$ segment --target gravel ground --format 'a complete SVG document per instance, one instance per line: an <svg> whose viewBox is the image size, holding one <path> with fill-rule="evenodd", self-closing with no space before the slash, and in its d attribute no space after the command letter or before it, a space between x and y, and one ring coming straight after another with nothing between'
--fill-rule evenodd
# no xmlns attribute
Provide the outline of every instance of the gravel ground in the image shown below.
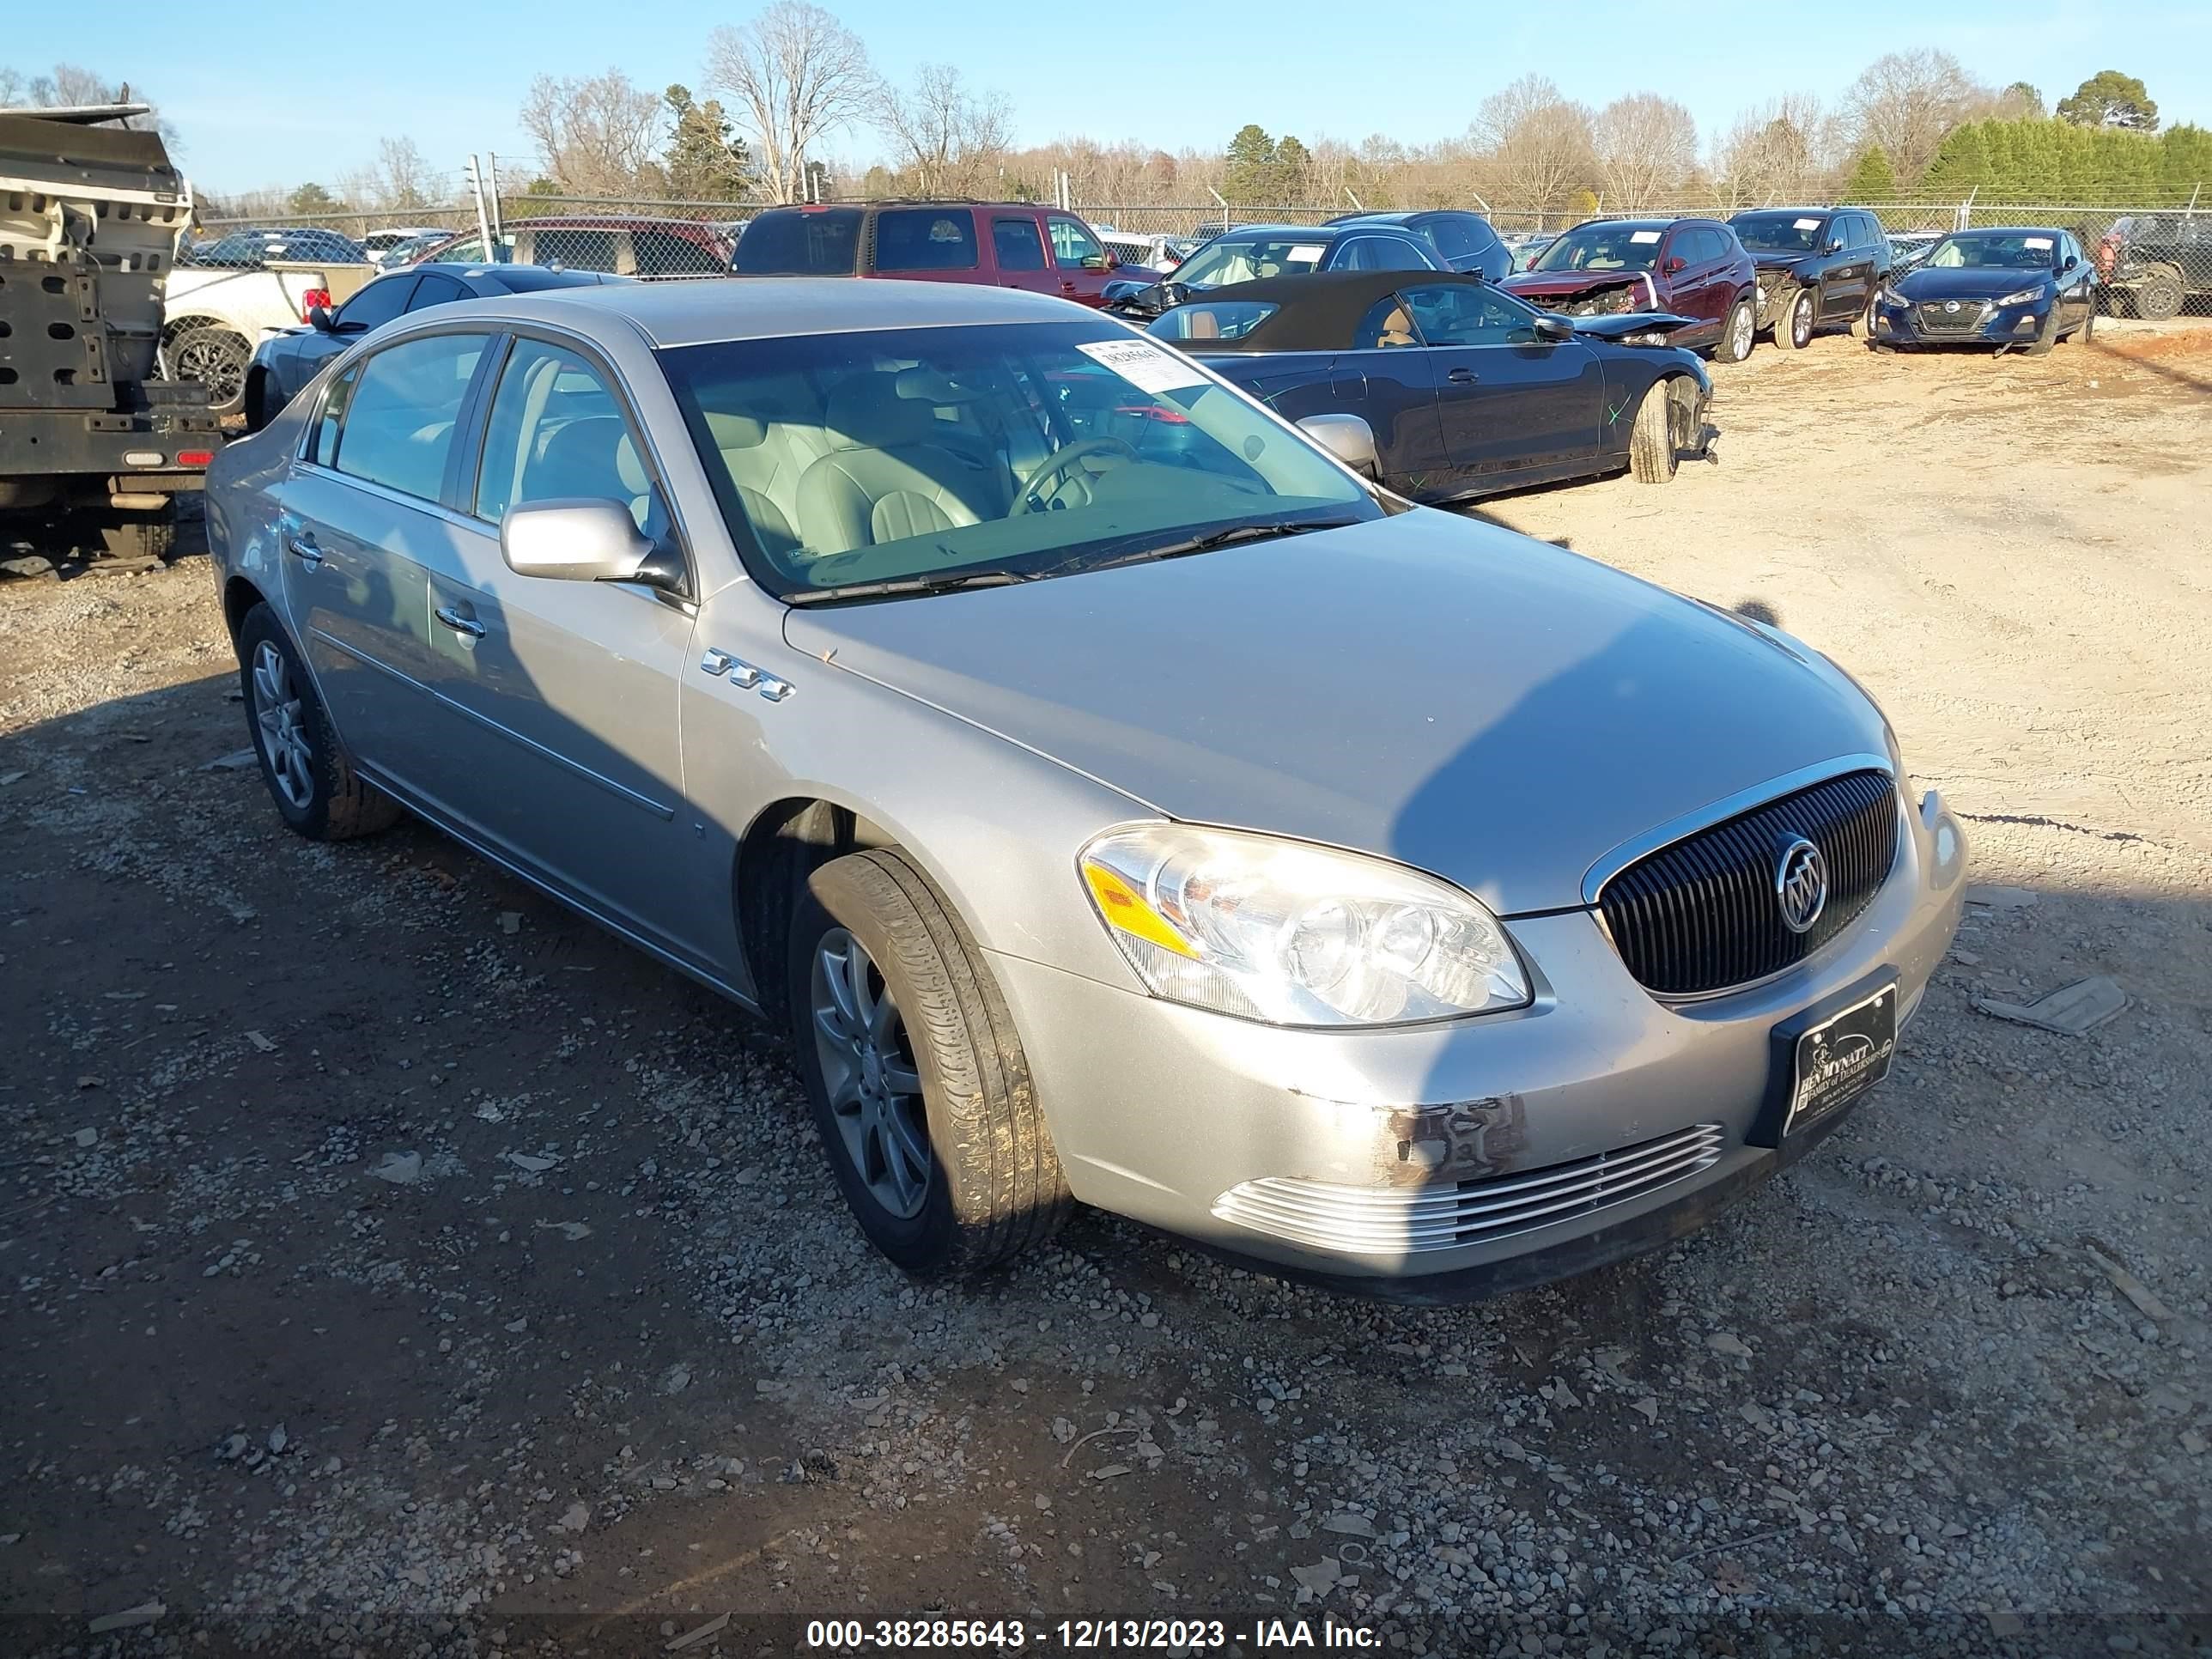
<svg viewBox="0 0 2212 1659"><path fill-rule="evenodd" d="M1817 1153L1677 1247L1557 1286L1446 1313L1386 1309L1229 1270L1132 1224L1086 1214L1048 1252L976 1287L919 1291L867 1252L842 1212L779 1040L418 825L335 849L284 835L252 770L210 767L244 742L235 678L204 567L0 586L0 1648L10 1652L789 1652L811 1618L1026 1620L1030 1647L1061 1650L1061 1619L1218 1619L1247 1653L1263 1620L1336 1621L1407 1654L2166 1653L2208 1642L2212 1404L2206 1116L2212 1066L2212 690L2203 531L2211 503L2212 327L2110 328L2045 360L1874 357L1840 337L1717 371L1726 462L1656 489L1625 480L1507 499L1486 514L1723 604L1756 603L1856 671L1896 717L1910 763L1968 818L1984 890L1887 1085ZM2087 1036L2061 1036L1978 1012L2096 973L2118 980L2129 1007Z"/></svg>

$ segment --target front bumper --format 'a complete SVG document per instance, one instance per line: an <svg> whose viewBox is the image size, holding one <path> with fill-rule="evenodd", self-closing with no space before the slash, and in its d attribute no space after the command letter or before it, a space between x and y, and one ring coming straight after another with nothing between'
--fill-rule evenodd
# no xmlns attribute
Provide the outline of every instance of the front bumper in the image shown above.
<svg viewBox="0 0 2212 1659"><path fill-rule="evenodd" d="M1697 1002L1662 1003L1633 981L1589 911L1510 919L1536 985L1527 1010L1425 1026L1346 1032L1285 1030L1184 1008L1016 957L994 956L1071 1189L1085 1202L1164 1228L1207 1249L1293 1276L1400 1300L1454 1302L1586 1270L1689 1232L1820 1136L1775 1148L1754 1144L1769 1095L1775 1025L1889 967L1896 970L1901 1017L1909 1018L1955 933L1964 897L1964 837L1933 792L1904 821L1893 874L1862 916L1814 957L1766 983ZM1435 1221L1439 1205L1485 1207L1494 1193L1510 1227L1469 1243ZM1569 1196L1545 1214L1547 1188Z"/></svg>
<svg viewBox="0 0 2212 1659"><path fill-rule="evenodd" d="M1935 305L1878 300L1875 307L1874 341L1895 345L2010 345L2028 343L2038 337L2052 307L2050 301L2002 307L1982 301L1960 301L1958 313L1943 313Z"/></svg>

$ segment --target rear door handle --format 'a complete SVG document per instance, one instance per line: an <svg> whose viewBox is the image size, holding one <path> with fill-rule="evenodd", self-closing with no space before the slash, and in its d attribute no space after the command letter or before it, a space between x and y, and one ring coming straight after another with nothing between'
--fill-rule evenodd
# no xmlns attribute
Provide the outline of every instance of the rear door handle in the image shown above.
<svg viewBox="0 0 2212 1659"><path fill-rule="evenodd" d="M315 544L312 536L303 535L289 538L286 543L287 550L310 568L318 567L325 561L325 556Z"/></svg>
<svg viewBox="0 0 2212 1659"><path fill-rule="evenodd" d="M437 620L455 631L473 639L482 639L487 631L484 624L451 605L439 606L434 613Z"/></svg>
<svg viewBox="0 0 2212 1659"><path fill-rule="evenodd" d="M1457 367L1449 370L1447 376L1448 381L1457 384L1474 384L1480 380L1475 370L1463 367Z"/></svg>

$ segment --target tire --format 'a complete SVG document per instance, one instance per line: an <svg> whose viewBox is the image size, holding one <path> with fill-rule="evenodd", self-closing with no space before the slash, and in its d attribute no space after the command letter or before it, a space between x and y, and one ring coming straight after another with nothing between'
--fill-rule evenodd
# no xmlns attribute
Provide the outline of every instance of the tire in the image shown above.
<svg viewBox="0 0 2212 1659"><path fill-rule="evenodd" d="M339 743L298 654L272 610L264 602L250 608L238 629L237 646L249 732L272 801L288 828L307 840L337 842L387 829L402 813L398 803L358 776Z"/></svg>
<svg viewBox="0 0 2212 1659"><path fill-rule="evenodd" d="M1876 299L1870 295L1863 309L1852 321L1852 331L1854 335L1870 343L1875 339L1875 318Z"/></svg>
<svg viewBox="0 0 2212 1659"><path fill-rule="evenodd" d="M921 1279L970 1277L1045 1242L1066 1219L1073 1203L1040 1109L1011 1015L966 929L913 864L894 849L850 853L816 867L795 902L787 969L791 1024L800 1075L838 1187L866 1236L896 1266ZM860 1022L853 1017L884 1007L890 1014Z"/></svg>
<svg viewBox="0 0 2212 1659"><path fill-rule="evenodd" d="M1800 288L1788 298L1783 311L1777 319L1771 331L1772 342L1779 350L1790 351L1801 349L1809 344L1813 336L1817 307L1817 295L1812 289Z"/></svg>
<svg viewBox="0 0 2212 1659"><path fill-rule="evenodd" d="M157 560L167 563L172 554L175 536L173 507L168 514L158 518L135 520L104 524L99 529L104 557L117 560Z"/></svg>
<svg viewBox="0 0 2212 1659"><path fill-rule="evenodd" d="M2078 343L2087 344L2094 339L2098 312L2097 305L2093 303L2074 337Z"/></svg>
<svg viewBox="0 0 2212 1659"><path fill-rule="evenodd" d="M2024 348L2026 355L2032 356L2042 356L2049 355L2057 343L2058 336L2058 319L2057 306L2055 301L2037 334Z"/></svg>
<svg viewBox="0 0 2212 1659"><path fill-rule="evenodd" d="M2159 321L2169 319L2180 313L2186 299L2186 288L2181 271L2173 265L2161 264L2148 268L2135 286L2132 297L2134 315L2144 320Z"/></svg>
<svg viewBox="0 0 2212 1659"><path fill-rule="evenodd" d="M1673 400L1668 380L1657 380L1644 392L1632 425L1629 447L1632 473L1638 482L1649 483L1668 483L1675 477L1679 465L1679 450L1673 428Z"/></svg>
<svg viewBox="0 0 2212 1659"><path fill-rule="evenodd" d="M1733 306L1724 324L1721 337L1715 349L1715 359L1719 362L1732 364L1744 361L1752 352L1756 329L1756 312L1750 299L1740 299Z"/></svg>
<svg viewBox="0 0 2212 1659"><path fill-rule="evenodd" d="M185 329L169 340L161 355L165 377L178 381L198 380L207 386L210 402L218 416L236 414L244 408L246 386L252 355L248 343L241 337L225 329L203 326Z"/></svg>

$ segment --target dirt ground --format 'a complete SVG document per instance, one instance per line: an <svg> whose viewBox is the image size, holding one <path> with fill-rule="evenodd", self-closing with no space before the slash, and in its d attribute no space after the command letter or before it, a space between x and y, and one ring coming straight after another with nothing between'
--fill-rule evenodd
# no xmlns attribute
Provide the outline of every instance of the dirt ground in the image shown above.
<svg viewBox="0 0 2212 1659"><path fill-rule="evenodd" d="M246 742L234 670L202 558L161 572L0 584L0 1652L772 1652L804 1651L809 1620L980 1619L1000 1646L1258 1652L1276 1618L1419 1654L2157 1653L2200 1650L2212 1605L2212 1258L2207 1212L2212 1051L2212 325L2111 326L2045 359L1875 356L1843 337L1715 371L1724 460L1656 489L1625 479L1493 502L1489 516L1721 604L1756 605L1853 670L1892 713L1912 771L1966 818L1981 896L1889 1083L1821 1151L1677 1247L1554 1287L1450 1312L1395 1310L1226 1270L1139 1227L1087 1214L1049 1252L979 1286L919 1291L866 1251L840 1208L779 1040L419 825L336 848L287 836L252 770L220 763ZM2130 1006L2088 1036L2063 1036L1983 1013L2098 973L2118 980ZM1150 1617L1198 1626L1091 1632L1060 1621Z"/></svg>

